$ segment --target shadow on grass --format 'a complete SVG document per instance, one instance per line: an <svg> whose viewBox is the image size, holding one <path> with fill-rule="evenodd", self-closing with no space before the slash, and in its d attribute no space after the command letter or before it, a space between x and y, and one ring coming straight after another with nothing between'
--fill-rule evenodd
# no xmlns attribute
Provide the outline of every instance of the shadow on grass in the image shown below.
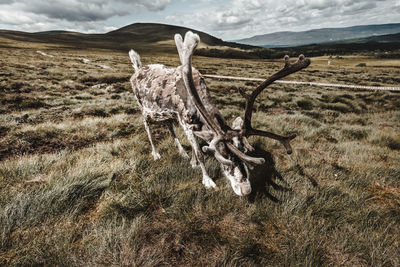
<svg viewBox="0 0 400 267"><path fill-rule="evenodd" d="M280 200L272 194L268 189L272 187L275 191L279 191L284 192L291 191L291 189L285 186L280 185L275 182L278 180L280 180L285 183L285 181L282 176L275 168L275 163L271 153L262 149L258 147L255 147L255 151L251 153L251 156L257 157L261 157L265 159L265 163L263 165L257 166L251 171L250 178L250 182L252 186L252 192L249 196L249 201L254 202L257 196L265 196L274 202L280 202Z"/></svg>

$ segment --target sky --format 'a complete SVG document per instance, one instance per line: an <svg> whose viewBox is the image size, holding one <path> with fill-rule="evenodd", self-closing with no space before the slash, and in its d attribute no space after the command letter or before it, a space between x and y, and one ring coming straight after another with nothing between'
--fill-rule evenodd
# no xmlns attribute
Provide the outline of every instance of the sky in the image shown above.
<svg viewBox="0 0 400 267"><path fill-rule="evenodd" d="M394 23L400 23L400 0L256 0L224 0L220 1L208 0L191 1L187 0L110 0L0 0L0 29L34 32L53 30L65 30L89 33L104 33L137 22L143 22L162 23L188 27L208 33L225 40L235 40L252 36L280 31L300 31L328 27L344 27L358 25Z"/></svg>

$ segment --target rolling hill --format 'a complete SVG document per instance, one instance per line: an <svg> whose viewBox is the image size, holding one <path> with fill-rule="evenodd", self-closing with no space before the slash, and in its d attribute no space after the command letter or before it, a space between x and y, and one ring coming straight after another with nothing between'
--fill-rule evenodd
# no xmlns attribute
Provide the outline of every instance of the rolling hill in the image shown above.
<svg viewBox="0 0 400 267"><path fill-rule="evenodd" d="M235 42L256 46L269 47L284 47L297 46L311 44L317 44L331 42L340 42L352 39L358 39L382 35L400 33L400 23L395 24L369 25L341 28L325 28L299 32L288 32L290 31L270 33L271 34L258 35L248 38L237 40Z"/></svg>
<svg viewBox="0 0 400 267"><path fill-rule="evenodd" d="M143 43L152 43L166 41L172 41L175 34L178 33L183 35L189 30L198 34L199 34L201 41L205 44L211 46L234 46L234 44L226 42L209 34L192 29L184 27L177 26L164 24L144 23L135 23L110 32L105 34L105 38L120 39L124 40L127 39L134 42Z"/></svg>
<svg viewBox="0 0 400 267"><path fill-rule="evenodd" d="M397 34L391 34L375 36L367 37L366 38L352 39L345 42L352 43L371 43L376 42L381 43L396 42L400 42L400 33L395 33Z"/></svg>
<svg viewBox="0 0 400 267"><path fill-rule="evenodd" d="M65 31L50 31L34 33L0 30L0 48L11 48L6 40L13 40L20 44L27 42L40 43L45 46L54 44L58 46L82 49L108 49L127 52L131 47L141 53L176 53L176 48L173 39L175 33L185 34L188 30L198 33L201 38L201 44L194 54L202 56L225 58L280 58L287 54L291 56L296 56L302 53L310 56L355 54L383 53L390 54L391 57L398 58L400 53L399 45L400 39L400 33L359 37L355 34L346 40L334 41L293 46L279 46L272 49L225 41L203 32L188 28L164 24L146 23L135 23L104 34L87 34ZM385 25L377 25L369 27L371 33L373 28L388 31L400 28L400 24L389 24ZM322 29L310 31L308 40L317 41L309 37L313 34L326 32L330 30L330 34L341 31L338 29ZM344 29L343 31L349 32L357 29L365 34L369 31L363 30L358 26ZM304 33L295 33L303 36L303 41L308 35ZM345 36L343 32L337 36ZM290 34L286 34L286 38L289 38ZM278 35L283 33L274 33Z"/></svg>
<svg viewBox="0 0 400 267"><path fill-rule="evenodd" d="M185 34L189 30L199 34L203 46L218 47L245 48L253 48L252 46L227 42L206 33L189 28L163 24L149 23L135 23L104 34L85 34L76 32L62 31L51 31L32 33L2 30L0 32L0 37L20 41L47 43L54 43L81 48L102 48L118 50L127 50L133 48L146 52L146 51L175 52L176 50L173 38L175 33Z"/></svg>

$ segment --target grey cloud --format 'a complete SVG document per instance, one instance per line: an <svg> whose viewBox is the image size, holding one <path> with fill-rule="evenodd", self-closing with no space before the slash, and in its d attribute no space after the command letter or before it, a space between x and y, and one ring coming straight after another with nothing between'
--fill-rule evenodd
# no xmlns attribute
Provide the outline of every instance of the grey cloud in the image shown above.
<svg viewBox="0 0 400 267"><path fill-rule="evenodd" d="M283 0L279 1L271 0L232 0L224 4L215 0L201 0L194 4L187 0L117 0L113 1L101 0L31 0L0 0L0 27L24 30L72 29L87 32L104 31L104 27L115 26L109 23L114 20L121 24L122 19L116 17L131 14L157 12L157 15L153 14L156 22L182 25L204 31L225 39L236 39L278 31L299 31L324 27L336 27L366 24L375 24L393 22L400 22L400 7L399 0ZM183 5L176 12L171 14L170 10L163 11L173 1L178 1ZM159 20L159 14L164 15L165 20ZM145 19L153 17L146 14ZM131 24L134 21L126 21Z"/></svg>
<svg viewBox="0 0 400 267"><path fill-rule="evenodd" d="M397 0L284 0L279 2L272 0L233 0L230 4L216 7L211 10L196 11L191 14L175 14L180 21L193 21L191 26L209 32L225 39L238 39L238 36L245 37L272 32L289 30L294 31L299 31L325 27L336 27L378 23L399 22L396 18L393 22L393 18L400 17L399 10L399 5L395 5ZM382 16L385 12L389 14L386 16Z"/></svg>
<svg viewBox="0 0 400 267"><path fill-rule="evenodd" d="M79 1L55 1L51 3L48 1L38 1L34 4L27 5L22 9L25 11L32 12L32 13L45 15L50 18L57 19L61 19L71 21L92 21L105 20L110 17L117 15L123 15L128 14L126 11L114 9L110 5L102 3L83 3Z"/></svg>
<svg viewBox="0 0 400 267"><path fill-rule="evenodd" d="M71 21L87 22L90 21L99 21L106 20L114 16L122 16L130 14L133 8L142 7L150 11L159 11L164 9L172 0L156 0L152 1L140 0L118 0L114 1L100 0L57 0L53 1L47 0L35 0L31 1L25 0L15 0L11 1L7 0L0 0L0 4L18 5L21 10L27 12L44 15L52 19L57 19Z"/></svg>
<svg viewBox="0 0 400 267"><path fill-rule="evenodd" d="M8 0L0 0L0 28L32 32L59 29L91 33L98 32L103 32L116 25L110 24L110 21L117 17L123 16L140 12L159 12L167 7L171 0L156 0L152 1L140 0L115 0L113 1L103 0ZM127 23L132 23L132 21L127 21Z"/></svg>
<svg viewBox="0 0 400 267"><path fill-rule="evenodd" d="M227 30L239 28L251 22L251 17L243 16L240 14L238 14L230 12L231 13L223 13L218 16L218 14L215 19L211 21L214 29L225 30Z"/></svg>
<svg viewBox="0 0 400 267"><path fill-rule="evenodd" d="M376 0L335 0L331 1L321 0L314 0L308 1L300 0L291 5L288 4L285 9L278 9L278 11L274 14L279 17L286 17L293 18L293 20L298 26L303 25L310 25L311 20L315 22L313 23L332 21L335 23L351 19L351 15L364 12L367 10L371 10L377 7ZM286 20L286 25L293 25L290 20ZM358 24L365 24L361 20ZM279 20L285 23L285 20ZM394 2L390 0L388 2Z"/></svg>
<svg viewBox="0 0 400 267"><path fill-rule="evenodd" d="M310 5L306 5L307 8L312 9L322 10L333 7L338 4L334 2L336 1L312 1Z"/></svg>
<svg viewBox="0 0 400 267"><path fill-rule="evenodd" d="M159 11L164 10L167 6L167 5L171 3L172 0L117 0L114 2L118 2L125 3L132 6L133 5L142 6L149 10L150 11ZM109 1L103 0L91 0L101 2L106 3Z"/></svg>
<svg viewBox="0 0 400 267"><path fill-rule="evenodd" d="M345 10L344 9L343 15L351 15L366 11L372 9L378 6L377 5L375 2L371 2L369 3L364 3L360 5L355 5L350 7L349 9Z"/></svg>
<svg viewBox="0 0 400 267"><path fill-rule="evenodd" d="M151 1L145 0L139 0L137 2L147 8L148 10L153 11L160 11L166 8L166 6L172 1L170 0L155 0ZM133 1L127 1L130 3Z"/></svg>

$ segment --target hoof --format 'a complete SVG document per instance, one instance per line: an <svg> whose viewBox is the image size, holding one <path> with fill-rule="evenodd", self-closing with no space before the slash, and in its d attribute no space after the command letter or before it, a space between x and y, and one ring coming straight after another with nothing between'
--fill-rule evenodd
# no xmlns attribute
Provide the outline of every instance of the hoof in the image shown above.
<svg viewBox="0 0 400 267"><path fill-rule="evenodd" d="M197 161L198 160L191 160L190 163L192 167L192 168L196 168L200 166L199 165Z"/></svg>
<svg viewBox="0 0 400 267"><path fill-rule="evenodd" d="M203 178L203 181L202 182L204 186L208 189L213 188L217 188L217 187L214 181L209 177L207 178Z"/></svg>
<svg viewBox="0 0 400 267"><path fill-rule="evenodd" d="M152 152L152 153L154 160L155 161L161 159L161 155L157 152Z"/></svg>
<svg viewBox="0 0 400 267"><path fill-rule="evenodd" d="M185 151L181 151L180 154L183 158L188 159L190 158L186 152Z"/></svg>

